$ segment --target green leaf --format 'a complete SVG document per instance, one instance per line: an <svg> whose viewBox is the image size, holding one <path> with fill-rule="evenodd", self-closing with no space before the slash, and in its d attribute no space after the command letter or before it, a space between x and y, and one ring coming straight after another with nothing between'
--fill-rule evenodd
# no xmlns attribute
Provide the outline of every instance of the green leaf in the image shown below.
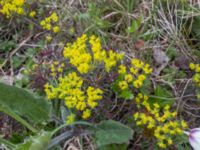
<svg viewBox="0 0 200 150"><path fill-rule="evenodd" d="M141 17L137 19L132 21L132 22L131 26L128 27L126 31L128 33L135 33L139 28L141 24L142 18L143 17Z"/></svg>
<svg viewBox="0 0 200 150"><path fill-rule="evenodd" d="M167 53L166 53L168 57L172 60L175 60L173 59L177 58L178 54L176 48L172 47L170 47L169 49L168 47Z"/></svg>
<svg viewBox="0 0 200 150"><path fill-rule="evenodd" d="M127 144L109 144L111 145L106 145L99 148L99 150L127 150Z"/></svg>
<svg viewBox="0 0 200 150"><path fill-rule="evenodd" d="M36 136L32 137L31 136L28 140L24 141L25 142L16 146L18 147L14 150L45 150L47 147L51 139L52 135L52 133L50 132L46 132L44 131L42 132Z"/></svg>
<svg viewBox="0 0 200 150"><path fill-rule="evenodd" d="M141 93L148 95L152 92L152 84L150 80L150 79L147 78L144 82L142 87L140 89Z"/></svg>
<svg viewBox="0 0 200 150"><path fill-rule="evenodd" d="M16 42L12 40L10 41L4 41L0 40L0 48L1 46L0 52L3 52L1 51L5 52L9 51L15 48L16 46Z"/></svg>
<svg viewBox="0 0 200 150"><path fill-rule="evenodd" d="M13 68L16 69L18 67L22 65L22 64L26 59L26 57L13 56L15 57L12 58L13 64Z"/></svg>
<svg viewBox="0 0 200 150"><path fill-rule="evenodd" d="M0 90L1 88L0 97L0 110L6 112L11 112L12 116L15 114L22 116L27 118L34 123L43 123L41 122L46 121L49 119L50 111L50 106L48 102L44 99L39 97L34 96L33 94L23 89L15 87L16 86L11 86L1 83L0 84Z"/></svg>
<svg viewBox="0 0 200 150"><path fill-rule="evenodd" d="M129 33L133 33L138 29L138 25L136 20L134 20L133 22L132 20L132 25L127 28L126 32Z"/></svg>
<svg viewBox="0 0 200 150"><path fill-rule="evenodd" d="M0 144L3 144L7 146L8 148L13 149L15 148L15 145L9 141L5 139L3 139L0 135Z"/></svg>
<svg viewBox="0 0 200 150"><path fill-rule="evenodd" d="M25 53L25 55L32 58L35 54L37 51L36 50L32 48L28 48Z"/></svg>
<svg viewBox="0 0 200 150"><path fill-rule="evenodd" d="M100 124L96 125L95 132L95 137L97 146L100 147L105 145L114 144L119 144L128 143L128 141L132 138L133 134L133 131L129 127L122 124L118 122L112 120L108 120L106 121L102 121Z"/></svg>
<svg viewBox="0 0 200 150"><path fill-rule="evenodd" d="M124 98L125 99L130 100L134 98L133 92L131 90L127 89L125 90L123 90L119 95L120 98Z"/></svg>
<svg viewBox="0 0 200 150"><path fill-rule="evenodd" d="M162 107L166 106L167 105L172 105L175 101L175 99L172 92L165 88L166 87L161 86L157 86L154 92L154 96L156 97L150 97L149 102L151 103L149 104L157 103Z"/></svg>
<svg viewBox="0 0 200 150"><path fill-rule="evenodd" d="M194 17L194 19L192 23L192 33L194 34L195 38L198 38L199 40L200 36L200 27L199 29L200 23L200 17L199 16L195 16L197 17Z"/></svg>

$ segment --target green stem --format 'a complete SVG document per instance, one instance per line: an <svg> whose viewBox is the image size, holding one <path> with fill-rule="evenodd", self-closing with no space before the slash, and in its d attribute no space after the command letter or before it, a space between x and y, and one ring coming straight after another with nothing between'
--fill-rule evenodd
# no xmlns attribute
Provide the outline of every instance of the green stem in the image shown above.
<svg viewBox="0 0 200 150"><path fill-rule="evenodd" d="M8 147L12 149L15 149L16 146L10 142L6 140L1 137L0 138L0 143L2 143L6 145Z"/></svg>
<svg viewBox="0 0 200 150"><path fill-rule="evenodd" d="M33 127L25 120L18 115L8 110L2 109L0 109L0 111L1 111L10 116L22 124L34 133L35 133L39 132Z"/></svg>
<svg viewBox="0 0 200 150"><path fill-rule="evenodd" d="M75 122L71 124L64 124L55 129L52 133L52 135L53 135L61 129L68 126L75 125L84 125L93 127L94 126L90 123L82 121L79 121Z"/></svg>
<svg viewBox="0 0 200 150"><path fill-rule="evenodd" d="M58 100L56 104L56 115L59 116L60 114L59 115L60 111L61 100Z"/></svg>

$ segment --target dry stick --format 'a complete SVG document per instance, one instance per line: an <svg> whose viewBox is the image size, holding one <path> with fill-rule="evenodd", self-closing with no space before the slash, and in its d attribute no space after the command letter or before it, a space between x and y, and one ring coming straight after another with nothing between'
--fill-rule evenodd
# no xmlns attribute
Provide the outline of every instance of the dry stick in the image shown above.
<svg viewBox="0 0 200 150"><path fill-rule="evenodd" d="M117 106L118 102L117 95L115 98L114 105L110 110L111 113Z"/></svg>
<svg viewBox="0 0 200 150"><path fill-rule="evenodd" d="M200 110L200 107L191 106L193 107L189 106L191 105L185 104L184 103L185 108L187 108L189 110Z"/></svg>
<svg viewBox="0 0 200 150"><path fill-rule="evenodd" d="M74 140L76 137L71 137L73 138L68 139L64 144L63 148L66 149L68 145L72 145L69 143Z"/></svg>
<svg viewBox="0 0 200 150"><path fill-rule="evenodd" d="M192 111L185 111L186 113L191 115L197 118L200 118L200 116L196 115L192 113L190 112Z"/></svg>
<svg viewBox="0 0 200 150"><path fill-rule="evenodd" d="M192 79L189 79L186 83L185 87L184 88L180 98L179 99L177 107L177 112L178 112L180 105L181 102L186 90L188 86L188 85Z"/></svg>
<svg viewBox="0 0 200 150"><path fill-rule="evenodd" d="M123 110L125 103L126 105L126 101L127 100L123 101L123 103L119 109L112 118L118 117L116 116Z"/></svg>
<svg viewBox="0 0 200 150"><path fill-rule="evenodd" d="M2 68L0 68L0 70L5 77L6 75L6 74Z"/></svg>
<svg viewBox="0 0 200 150"><path fill-rule="evenodd" d="M93 144L90 139L89 139L87 135L85 135L85 137L90 146L91 150L95 150L95 148Z"/></svg>
<svg viewBox="0 0 200 150"><path fill-rule="evenodd" d="M134 143L133 145L139 145L136 143L139 143L142 138L142 135L140 135Z"/></svg>
<svg viewBox="0 0 200 150"><path fill-rule="evenodd" d="M8 61L9 60L10 60L13 55L22 47L25 43L31 39L32 35L30 35L30 36L21 42L17 48L12 51L8 57L10 57L6 59L0 66L0 70L2 70L2 69L6 64Z"/></svg>
<svg viewBox="0 0 200 150"><path fill-rule="evenodd" d="M14 80L14 76L13 65L13 60L11 58L10 56L9 60L10 58L10 68L11 76L10 74L11 78L8 79L10 79L9 84L12 85L13 85Z"/></svg>
<svg viewBox="0 0 200 150"><path fill-rule="evenodd" d="M106 15L101 18L103 20L105 20L117 14L120 14L117 12L112 12Z"/></svg>

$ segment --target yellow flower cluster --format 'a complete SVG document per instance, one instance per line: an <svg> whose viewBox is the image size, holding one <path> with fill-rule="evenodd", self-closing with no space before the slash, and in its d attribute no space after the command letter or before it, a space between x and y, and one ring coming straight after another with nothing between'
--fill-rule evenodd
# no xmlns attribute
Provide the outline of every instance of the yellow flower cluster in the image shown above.
<svg viewBox="0 0 200 150"><path fill-rule="evenodd" d="M102 99L102 94L103 94L102 90L98 89L96 89L93 87L89 86L87 89L87 94L88 98L87 102L89 106L89 107L94 108L98 105L97 101Z"/></svg>
<svg viewBox="0 0 200 150"><path fill-rule="evenodd" d="M152 70L152 69L149 64L145 64L144 62L138 59L132 59L131 63L132 65L130 69L130 72L135 76L136 80L134 80L133 85L135 88L139 88L143 86L143 83L146 78L147 75L151 74Z"/></svg>
<svg viewBox="0 0 200 150"><path fill-rule="evenodd" d="M49 84L48 82L46 85L45 83L44 89L47 96L47 99L52 100L50 99L55 99L57 97L58 93L58 89L56 88L54 88L54 86Z"/></svg>
<svg viewBox="0 0 200 150"><path fill-rule="evenodd" d="M69 124L73 123L75 120L75 116L76 118L75 114L71 113L71 114L67 116L66 121L67 119L66 123Z"/></svg>
<svg viewBox="0 0 200 150"><path fill-rule="evenodd" d="M111 50L107 51L102 49L100 39L97 37L96 37L93 35L89 37L85 34L78 38L77 39L74 43L69 43L64 49L63 54L65 58L69 59L71 64L76 67L78 71L82 74L88 73L93 67L95 62L96 63L104 63L105 67L105 69L108 73L111 69L111 68L116 66L118 61L122 59L123 57L123 55L115 52ZM91 49L91 51L88 47L88 41Z"/></svg>
<svg viewBox="0 0 200 150"><path fill-rule="evenodd" d="M52 77L56 77L58 74L62 74L63 70L64 70L65 64L63 63L60 64L58 61L54 61L52 65L51 66L50 71L51 69L51 75Z"/></svg>
<svg viewBox="0 0 200 150"><path fill-rule="evenodd" d="M60 27L57 25L54 24L58 23L58 16L55 12L53 13L48 17L41 21L40 24L42 27L44 29L49 31L53 31L54 33L58 33L60 31Z"/></svg>
<svg viewBox="0 0 200 150"><path fill-rule="evenodd" d="M75 72L73 72L63 77L59 77L59 82L57 86L53 86L48 84L45 85L45 91L48 99L61 99L65 101L65 105L70 109L77 110L82 112L82 118L85 119L89 118L91 114L91 109L93 109L98 105L98 101L102 99L102 95L103 93L101 89L92 87L93 86L89 86L86 91L82 90L83 80L82 78L78 76Z"/></svg>
<svg viewBox="0 0 200 150"><path fill-rule="evenodd" d="M194 71L195 71L195 73L193 77L193 81L198 85L196 86L200 86L200 65L198 64L190 63L190 69Z"/></svg>
<svg viewBox="0 0 200 150"><path fill-rule="evenodd" d="M117 53L112 50L110 50L107 52L105 52L107 51L102 49L101 44L100 38L97 37L93 35L91 37L90 35L89 41L91 48L92 51L94 56L94 61L97 62L104 62L105 65L105 69L108 73L111 69L111 68L116 66L118 61L123 59L123 56L125 55Z"/></svg>
<svg viewBox="0 0 200 150"><path fill-rule="evenodd" d="M137 97L135 99L138 108L139 108L143 107L145 111L143 112L138 112L133 115L133 116L136 121L136 125L141 126L143 126L148 129L152 129L154 132L154 136L157 140L157 145L161 148L165 148L169 145L173 144L172 140L175 135L182 135L185 128L187 128L187 125L185 121L176 121L176 117L177 115L176 111L172 112L171 113L170 108L167 104L164 108L162 108L156 103L152 104L152 106L151 107L148 101L148 97L147 96L142 94L143 93L139 93Z"/></svg>
<svg viewBox="0 0 200 150"><path fill-rule="evenodd" d="M22 15L26 12L24 12L24 7L23 9L25 2L24 0L0 0L0 4L1 8L0 9L0 13L4 14L7 18L9 18L14 14Z"/></svg>
<svg viewBox="0 0 200 150"><path fill-rule="evenodd" d="M64 49L63 53L64 57L70 60L69 62L74 66L76 67L79 72L83 74L84 73L88 73L88 72L90 68L91 59L92 59L90 54L87 51L87 44L86 46L87 36L84 34L76 40L73 44L69 43L67 45Z"/></svg>
<svg viewBox="0 0 200 150"><path fill-rule="evenodd" d="M123 65L120 65L118 69L118 73L124 76L124 78L123 80L119 82L119 87L123 90L128 88L131 82L134 88L138 88L142 87L147 75L149 75L152 71L152 69L149 64L145 64L145 63L138 59L134 58L131 62L131 66L129 70L127 70L127 67Z"/></svg>

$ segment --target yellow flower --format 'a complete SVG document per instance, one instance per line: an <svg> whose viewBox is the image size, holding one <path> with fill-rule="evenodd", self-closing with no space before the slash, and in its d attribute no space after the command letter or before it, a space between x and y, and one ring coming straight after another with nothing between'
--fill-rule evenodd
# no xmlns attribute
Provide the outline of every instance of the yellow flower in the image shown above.
<svg viewBox="0 0 200 150"><path fill-rule="evenodd" d="M34 17L36 16L36 12L35 11L31 11L29 14L29 16L33 18Z"/></svg>
<svg viewBox="0 0 200 150"><path fill-rule="evenodd" d="M57 22L58 20L58 16L55 12L53 13L52 14L50 17L53 22Z"/></svg>
<svg viewBox="0 0 200 150"><path fill-rule="evenodd" d="M18 14L20 15L24 14L24 12L23 8L18 8L17 11Z"/></svg>
<svg viewBox="0 0 200 150"><path fill-rule="evenodd" d="M24 0L11 0L13 1L9 0L1 0L0 3L1 7L0 9L0 13L1 13L7 17L8 18L9 18L13 15L15 14L22 15L24 14L24 8L23 8L25 3Z"/></svg>
<svg viewBox="0 0 200 150"><path fill-rule="evenodd" d="M71 113L71 114L67 116L67 120L66 123L68 124L72 124L75 120L75 114Z"/></svg>
<svg viewBox="0 0 200 150"><path fill-rule="evenodd" d="M15 6L20 6L24 4L24 0L13 0L13 4L17 5Z"/></svg>
<svg viewBox="0 0 200 150"><path fill-rule="evenodd" d="M198 73L200 72L200 65L198 64L196 64L195 67L195 72Z"/></svg>
<svg viewBox="0 0 200 150"><path fill-rule="evenodd" d="M52 39L52 36L48 35L47 34L46 39L49 43Z"/></svg>
<svg viewBox="0 0 200 150"><path fill-rule="evenodd" d="M130 71L133 75L137 75L139 70L136 68L132 67L131 66Z"/></svg>
<svg viewBox="0 0 200 150"><path fill-rule="evenodd" d="M43 19L40 23L41 26L45 26L45 24L46 24L44 20Z"/></svg>
<svg viewBox="0 0 200 150"><path fill-rule="evenodd" d="M128 87L128 83L125 81L120 81L119 84L120 89L123 90L127 89Z"/></svg>
<svg viewBox="0 0 200 150"><path fill-rule="evenodd" d="M183 120L181 121L181 125L183 128L187 128L188 127L187 123Z"/></svg>
<svg viewBox="0 0 200 150"><path fill-rule="evenodd" d="M176 111L172 112L170 112L170 106L168 105L167 104L164 108L160 107L158 103L154 103L150 105L148 101L148 97L142 94L143 93L138 93L138 95L136 98L136 103L141 107L137 107L141 110L143 110L141 108L143 105L146 109L145 113L141 112L136 112L133 116L133 117L136 121L136 125L144 126L146 128L150 129L154 129L154 135L157 141L157 145L161 148L165 148L169 145L172 145L172 139L177 135L181 135L183 134L184 126L186 129L187 125L184 121L178 122L180 121L176 121L176 116L177 112Z"/></svg>
<svg viewBox="0 0 200 150"><path fill-rule="evenodd" d="M118 73L121 74L125 74L126 72L126 66L122 65L120 65L118 69Z"/></svg>
<svg viewBox="0 0 200 150"><path fill-rule="evenodd" d="M152 72L152 68L150 68L149 64L146 64L144 68L143 69L144 73L148 75L149 74Z"/></svg>
<svg viewBox="0 0 200 150"><path fill-rule="evenodd" d="M143 83L141 81L137 80L136 79L133 83L133 85L135 88L139 88L142 87Z"/></svg>
<svg viewBox="0 0 200 150"><path fill-rule="evenodd" d="M115 52L114 52L111 50L109 50L107 58L104 59L105 67L105 69L108 73L111 69L112 68L116 66L118 61L122 60L123 56L123 54L119 54Z"/></svg>
<svg viewBox="0 0 200 150"><path fill-rule="evenodd" d="M88 38L87 35L83 34L82 36L77 39L77 41L72 44L67 44L67 45L64 49L63 53L64 57L69 59L71 64L76 67L78 71L82 74L88 73L90 71L92 58L89 52L87 52L86 46L87 48L86 42Z"/></svg>
<svg viewBox="0 0 200 150"><path fill-rule="evenodd" d="M139 113L138 112L133 115L133 116L135 120L137 120L139 116Z"/></svg>
<svg viewBox="0 0 200 150"><path fill-rule="evenodd" d="M135 58L131 60L132 65L138 68L142 68L144 64L143 62L138 59Z"/></svg>
<svg viewBox="0 0 200 150"><path fill-rule="evenodd" d="M54 11L50 16L43 19L40 23L40 24L42 27L42 28L50 31L51 29L54 33L58 33L60 31L60 27L55 24L56 23L58 22L58 17L56 13ZM52 27L53 26L55 27Z"/></svg>
<svg viewBox="0 0 200 150"><path fill-rule="evenodd" d="M127 81L129 83L133 81L133 78L131 74L127 74L126 76L125 74L125 81Z"/></svg>
<svg viewBox="0 0 200 150"><path fill-rule="evenodd" d="M84 119L88 119L91 115L91 110L89 109L87 109L84 111L83 112L82 118Z"/></svg>
<svg viewBox="0 0 200 150"><path fill-rule="evenodd" d="M87 89L87 95L88 97L87 102L89 106L89 107L94 108L98 105L97 101L102 99L102 97L103 91L101 89L97 88L96 89L93 87L89 86Z"/></svg>
<svg viewBox="0 0 200 150"><path fill-rule="evenodd" d="M166 148L166 144L162 143L164 142L159 142L158 145L160 148Z"/></svg>
<svg viewBox="0 0 200 150"><path fill-rule="evenodd" d="M51 30L51 24L45 24L44 28L48 30Z"/></svg>
<svg viewBox="0 0 200 150"><path fill-rule="evenodd" d="M172 145L173 141L172 143L172 139L168 138L170 139L167 139L168 145Z"/></svg>
<svg viewBox="0 0 200 150"><path fill-rule="evenodd" d="M54 28L53 26L53 31L54 33L58 33L60 31L60 27L56 26Z"/></svg>
<svg viewBox="0 0 200 150"><path fill-rule="evenodd" d="M146 76L142 74L138 76L138 80L142 82L146 79Z"/></svg>
<svg viewBox="0 0 200 150"><path fill-rule="evenodd" d="M194 70L195 68L195 64L194 63L190 63L189 67L190 67L191 70Z"/></svg>

